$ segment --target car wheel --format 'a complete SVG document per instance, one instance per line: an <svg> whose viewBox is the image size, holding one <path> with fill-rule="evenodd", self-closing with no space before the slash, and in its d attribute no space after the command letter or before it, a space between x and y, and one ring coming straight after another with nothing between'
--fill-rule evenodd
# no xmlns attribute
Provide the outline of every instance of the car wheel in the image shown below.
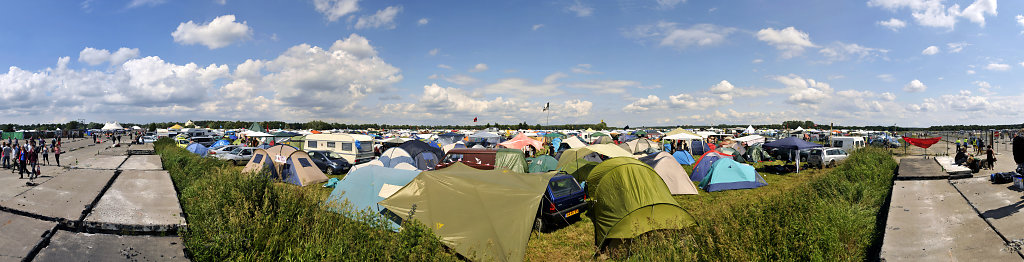
<svg viewBox="0 0 1024 262"><path fill-rule="evenodd" d="M544 223L542 217L538 216L539 217L536 217L534 222L533 229L537 231L538 232L543 232L545 224L544 226Z"/></svg>
<svg viewBox="0 0 1024 262"><path fill-rule="evenodd" d="M335 170L331 167L327 167L326 170L326 174L333 175L335 174Z"/></svg>
<svg viewBox="0 0 1024 262"><path fill-rule="evenodd" d="M829 163L829 167L834 167L836 166L835 161L836 160L831 160Z"/></svg>
<svg viewBox="0 0 1024 262"><path fill-rule="evenodd" d="M236 166L237 166L239 165L237 160L232 160L232 164Z"/></svg>

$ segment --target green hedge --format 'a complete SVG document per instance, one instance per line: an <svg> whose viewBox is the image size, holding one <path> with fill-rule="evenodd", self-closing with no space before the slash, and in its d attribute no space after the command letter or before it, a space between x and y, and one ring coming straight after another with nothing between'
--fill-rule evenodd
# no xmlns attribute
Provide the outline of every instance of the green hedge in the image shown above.
<svg viewBox="0 0 1024 262"><path fill-rule="evenodd" d="M188 230L181 232L187 250L195 261L450 261L458 259L426 228L417 224L408 225L398 233L390 231L386 222L374 219L369 213L348 211L350 216L325 211L322 205L328 191L313 186L301 187L275 182L260 175L241 174L238 168L221 161L199 157L175 146L171 140L163 139L156 143L156 150L163 160L164 168L169 171L179 193L179 199L188 222Z"/></svg>
<svg viewBox="0 0 1024 262"><path fill-rule="evenodd" d="M875 260L884 231L885 205L892 186L893 174L898 165L887 150L874 148L864 148L856 151L844 162L821 177L787 191L775 197L734 205L725 212L708 217L697 217L700 225L683 232L655 232L639 238L630 245L612 250L613 257L637 260L743 261L852 261Z"/></svg>

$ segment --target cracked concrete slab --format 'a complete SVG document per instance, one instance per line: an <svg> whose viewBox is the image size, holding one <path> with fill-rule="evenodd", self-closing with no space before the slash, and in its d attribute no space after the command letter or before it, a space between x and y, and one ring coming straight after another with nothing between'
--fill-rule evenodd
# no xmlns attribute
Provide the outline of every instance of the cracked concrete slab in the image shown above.
<svg viewBox="0 0 1024 262"><path fill-rule="evenodd" d="M119 174L112 186L107 190L91 213L86 217L84 225L90 228L97 228L105 230L140 232L165 232L185 227L186 223L179 205L173 184L167 171L151 171L127 170Z"/></svg>

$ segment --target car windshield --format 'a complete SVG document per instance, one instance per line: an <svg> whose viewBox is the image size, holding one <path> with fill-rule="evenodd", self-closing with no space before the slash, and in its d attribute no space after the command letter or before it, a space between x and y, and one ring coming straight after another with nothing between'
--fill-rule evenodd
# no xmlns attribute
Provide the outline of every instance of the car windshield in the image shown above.
<svg viewBox="0 0 1024 262"><path fill-rule="evenodd" d="M554 198L560 198L577 192L582 190L572 177L565 177L565 178L549 181L549 187L551 191Z"/></svg>
<svg viewBox="0 0 1024 262"><path fill-rule="evenodd" d="M343 158L341 154L334 152L325 152L324 154L327 158L332 160L341 159Z"/></svg>
<svg viewBox="0 0 1024 262"><path fill-rule="evenodd" d="M240 152L244 149L240 148L236 148L234 149L229 153L234 154L240 154Z"/></svg>

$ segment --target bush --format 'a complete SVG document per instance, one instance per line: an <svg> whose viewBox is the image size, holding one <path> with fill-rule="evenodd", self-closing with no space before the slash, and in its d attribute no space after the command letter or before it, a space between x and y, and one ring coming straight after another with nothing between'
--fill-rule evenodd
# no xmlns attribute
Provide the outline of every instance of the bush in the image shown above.
<svg viewBox="0 0 1024 262"><path fill-rule="evenodd" d="M633 260L759 261L850 261L875 260L884 230L885 205L892 186L893 172L898 165L887 150L874 148L864 148L856 151L842 164L817 178L786 191L776 196L734 205L721 212L696 217L700 225L684 231L653 232L636 239L630 245L609 251L611 256Z"/></svg>
<svg viewBox="0 0 1024 262"><path fill-rule="evenodd" d="M188 221L188 229L181 233L186 248L193 260L202 261L397 261L446 261L457 260L457 256L449 252L429 229L417 224L409 224L399 233L391 232L386 221L375 219L376 215L368 212L346 209L347 215L326 211L322 204L327 191L314 187L299 187L288 184L277 183L260 174L241 174L238 168L221 161L199 157L177 147L168 139L161 139L155 146L179 193L179 200Z"/></svg>

